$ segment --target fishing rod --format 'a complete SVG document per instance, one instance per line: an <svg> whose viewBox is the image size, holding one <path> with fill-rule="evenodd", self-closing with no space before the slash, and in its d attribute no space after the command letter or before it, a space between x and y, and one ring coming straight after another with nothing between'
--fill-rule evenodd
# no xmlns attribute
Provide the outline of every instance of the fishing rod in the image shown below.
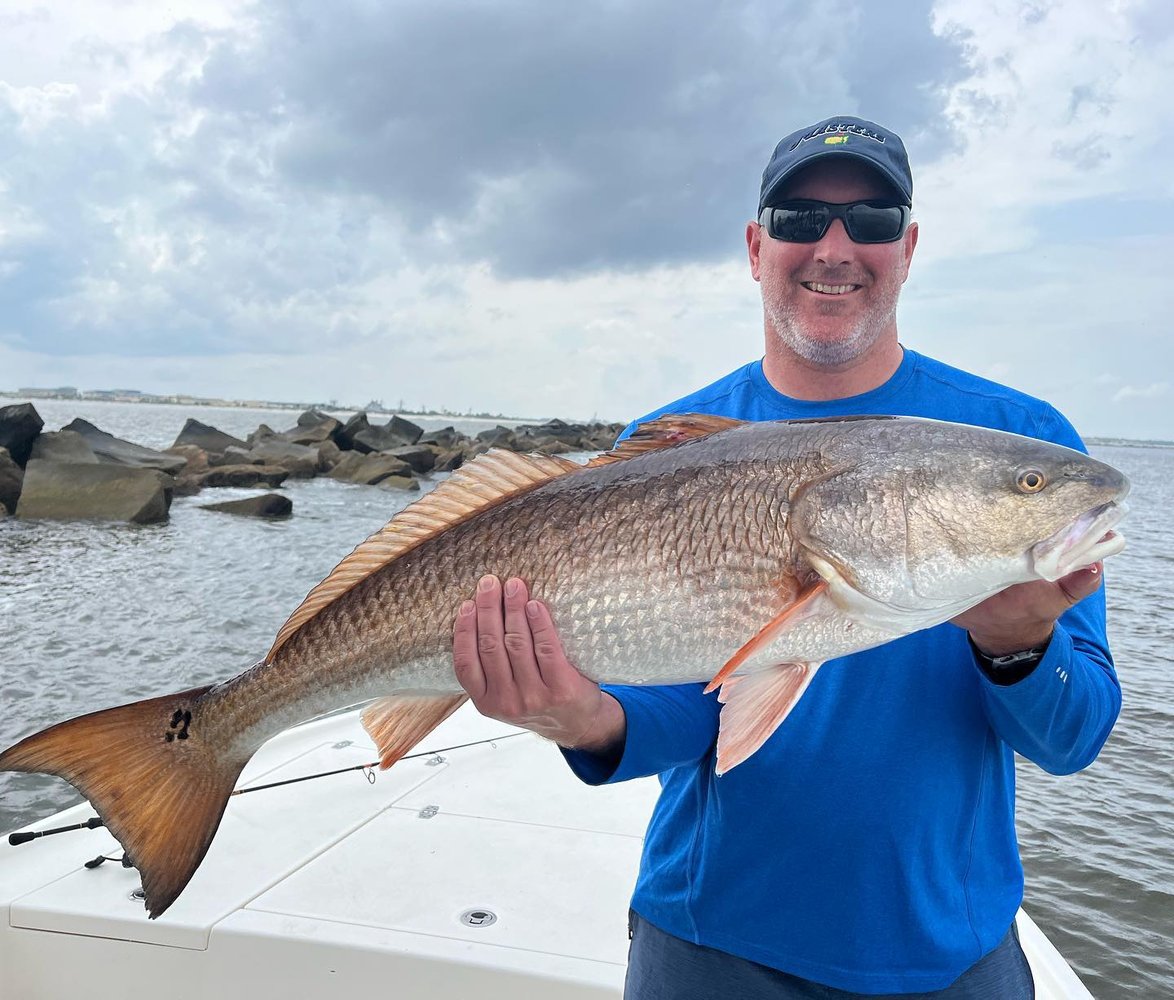
<svg viewBox="0 0 1174 1000"><path fill-rule="evenodd" d="M374 784L376 776L375 768L381 763L377 760L372 762L234 790L230 795L235 796L315 779L356 771L364 771L370 784ZM96 815L81 823L39 831L26 831L9 834L8 841L10 845L17 846L43 837L80 830L105 827L104 821ZM499 742L528 734L523 731L407 755L399 759L408 760L424 757L439 758L441 754L481 745L495 745ZM107 860L121 860L125 867L130 865L125 856L121 859L100 856L85 864L87 868L96 868Z"/></svg>
<svg viewBox="0 0 1174 1000"><path fill-rule="evenodd" d="M99 817L95 816L82 823L40 831L28 831L9 834L9 845L16 846L43 837L83 829L95 829L105 825Z"/></svg>

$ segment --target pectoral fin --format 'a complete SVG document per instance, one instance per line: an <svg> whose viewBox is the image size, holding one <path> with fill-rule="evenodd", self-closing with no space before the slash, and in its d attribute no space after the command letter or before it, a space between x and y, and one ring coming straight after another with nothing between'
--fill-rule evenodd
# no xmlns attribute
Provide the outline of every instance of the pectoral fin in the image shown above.
<svg viewBox="0 0 1174 1000"><path fill-rule="evenodd" d="M764 649L780 635L785 629L801 619L806 612L811 608L813 600L828 589L827 583L820 579L802 590L794 601L790 604L744 645L720 669L704 690L708 694L720 686L754 653Z"/></svg>
<svg viewBox="0 0 1174 1000"><path fill-rule="evenodd" d="M724 705L720 713L716 774L724 774L756 752L784 720L807 688L821 663L785 663L747 675L732 677L722 685L718 700Z"/></svg>

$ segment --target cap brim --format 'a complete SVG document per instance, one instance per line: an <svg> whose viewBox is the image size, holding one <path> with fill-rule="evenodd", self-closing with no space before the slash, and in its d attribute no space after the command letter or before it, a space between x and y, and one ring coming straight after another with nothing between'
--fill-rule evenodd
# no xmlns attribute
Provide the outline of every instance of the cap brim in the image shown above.
<svg viewBox="0 0 1174 1000"><path fill-rule="evenodd" d="M792 164L786 171L773 181L768 189L760 197L759 211L771 203L787 179L817 160L827 157L852 158L870 167L891 184L907 205L912 205L912 192L906 190L904 182L890 167L867 155L848 149L818 147Z"/></svg>

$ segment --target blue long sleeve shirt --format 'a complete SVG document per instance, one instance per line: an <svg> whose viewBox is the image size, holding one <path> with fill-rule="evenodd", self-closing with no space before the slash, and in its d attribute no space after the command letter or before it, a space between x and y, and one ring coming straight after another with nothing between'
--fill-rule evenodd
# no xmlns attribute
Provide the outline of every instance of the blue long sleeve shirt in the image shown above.
<svg viewBox="0 0 1174 1000"><path fill-rule="evenodd" d="M663 786L648 829L632 905L642 916L670 934L844 990L866 993L920 992L944 988L1001 941L1023 897L1023 877L1014 828L1014 752L1055 774L1077 771L1095 759L1120 711L1120 691L1105 636L1105 602L1099 591L1062 616L1044 658L1025 679L1007 686L994 685L977 666L964 631L948 623L824 665L784 724L755 755L719 779L714 773L719 704L698 685L647 687L607 686L626 713L627 733L619 765L589 753L564 752L580 779L595 784L657 774ZM1012 431L1084 450L1077 433L1060 414L1044 402L906 350L901 366L885 384L863 395L821 403L791 399L773 389L757 361L651 415L701 411L750 421L870 413L931 417Z"/></svg>

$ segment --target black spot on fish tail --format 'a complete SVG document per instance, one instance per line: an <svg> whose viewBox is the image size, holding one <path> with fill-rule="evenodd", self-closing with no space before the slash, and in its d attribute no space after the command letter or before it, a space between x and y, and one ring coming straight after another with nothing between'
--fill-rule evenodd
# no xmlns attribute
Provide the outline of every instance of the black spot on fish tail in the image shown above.
<svg viewBox="0 0 1174 1000"><path fill-rule="evenodd" d="M184 740L190 737L189 728L192 718L191 710L177 709L171 717L170 726L171 731L164 734L165 742L171 742L175 739Z"/></svg>

